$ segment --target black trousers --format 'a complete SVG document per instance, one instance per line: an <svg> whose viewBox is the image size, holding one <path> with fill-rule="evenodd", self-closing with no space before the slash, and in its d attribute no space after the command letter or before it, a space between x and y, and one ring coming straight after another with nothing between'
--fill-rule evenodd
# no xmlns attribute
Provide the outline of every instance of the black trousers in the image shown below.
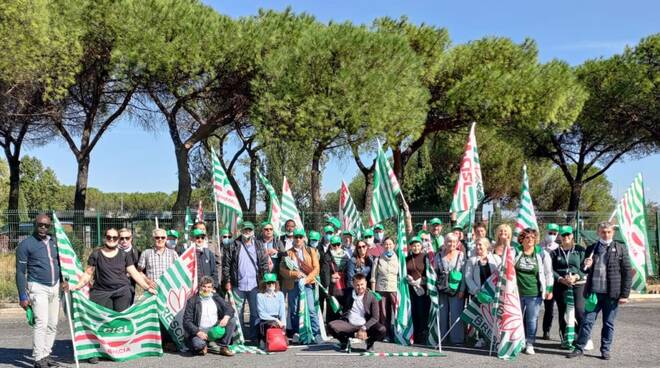
<svg viewBox="0 0 660 368"><path fill-rule="evenodd" d="M548 335L551 329L554 316L554 311L555 297L553 292L553 298L549 300L543 300L544 305L543 324L543 333Z"/></svg>
<svg viewBox="0 0 660 368"><path fill-rule="evenodd" d="M428 319L430 307L430 297L426 294L419 296L416 294L412 286L409 286L409 290L411 301L411 307L413 327L413 339L416 344L426 344L426 342L428 331Z"/></svg>
<svg viewBox="0 0 660 368"><path fill-rule="evenodd" d="M354 336L355 334L361 327L352 325L347 321L343 319L339 319L329 323L328 327L331 335L343 344L347 343L348 339ZM367 330L367 345L371 344L377 341L381 341L384 337L386 333L386 327L377 322L368 329Z"/></svg>
<svg viewBox="0 0 660 368"><path fill-rule="evenodd" d="M382 298L379 304L380 312L380 324L384 325L387 331L387 335L391 340L394 336L394 332L392 326L393 311L396 306L396 300L397 294L396 292L378 291Z"/></svg>
<svg viewBox="0 0 660 368"><path fill-rule="evenodd" d="M97 290L93 288L90 291L90 300L95 303L118 312L121 312L129 308L132 304L134 296L134 289L129 285L115 290L107 291Z"/></svg>
<svg viewBox="0 0 660 368"><path fill-rule="evenodd" d="M561 335L564 336L566 329L566 325L565 312L567 307L566 302L566 292L568 287L560 283L555 283L553 290L554 299L556 300L558 309L559 316L558 316ZM585 311L584 307L585 303L585 299L583 294L585 285L584 283L579 285L573 285L573 290L575 306L575 316L577 324L575 329L576 333L580 330L580 326L585 316Z"/></svg>

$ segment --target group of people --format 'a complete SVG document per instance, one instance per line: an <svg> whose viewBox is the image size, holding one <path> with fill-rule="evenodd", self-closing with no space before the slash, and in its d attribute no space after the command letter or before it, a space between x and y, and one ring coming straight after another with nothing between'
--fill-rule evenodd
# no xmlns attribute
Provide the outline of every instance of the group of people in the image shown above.
<svg viewBox="0 0 660 368"><path fill-rule="evenodd" d="M197 259L198 294L187 301L183 321L188 346L194 354L215 353L232 357L229 345L236 325L234 315L242 325L247 303L250 321L243 329L246 340L263 345L268 328L282 329L294 341L299 338L300 298L304 296L314 338L312 343L320 343L321 320L343 350L351 337L366 340L367 350L372 351L376 341L393 341L400 268L394 238L386 236L382 225L357 233L341 230L337 218L329 218L321 233L297 228L293 220L286 221L283 235L277 237L272 223L262 222L259 236L255 235L255 225L248 221L242 222L235 237L227 229L220 232L219 243L211 240L203 222L195 223L190 232L191 244L182 243L176 230L154 229L153 247L140 252L131 245L132 235L129 229L106 229L103 245L91 253L83 276L74 288L90 285L90 300L115 311L123 311L133 304L136 285L152 293L156 292L156 281L188 246L194 246ZM467 241L463 229L456 225L444 236L442 220L436 218L429 220L429 228L409 237L405 280L409 287L415 344L427 344L429 332L428 314L431 304L428 287L436 287L439 297L440 336L449 335L443 344L462 345L469 342L481 348L489 337L469 332L459 318L469 298L477 298L482 286L491 275L500 272L504 252L513 252L526 338L525 353L533 354L541 303L545 300L544 338L548 338L555 302L559 312L560 336L571 357L578 357L591 346L591 331L597 314L602 311L604 320L600 346L602 359L609 359L618 304L626 303L630 292L631 270L625 246L613 240L614 226L606 221L598 226L599 241L585 249L574 242L572 227L548 224L545 239L540 240L538 230L525 229L513 240L510 226L503 224L497 227L494 240L488 239L486 225L476 224L472 241ZM17 250L17 284L21 307L35 311L34 350L35 367L59 366L50 356L57 324L60 288L70 288L60 275L57 246L50 231L51 221L48 215L42 214L36 217L34 235L21 242ZM568 290L573 291L577 337L573 345L566 339L567 323L564 317ZM337 300L341 309L325 308L324 319L317 314L316 303L328 305ZM429 272L434 272L436 284L428 284ZM164 345L171 343L163 329Z"/></svg>

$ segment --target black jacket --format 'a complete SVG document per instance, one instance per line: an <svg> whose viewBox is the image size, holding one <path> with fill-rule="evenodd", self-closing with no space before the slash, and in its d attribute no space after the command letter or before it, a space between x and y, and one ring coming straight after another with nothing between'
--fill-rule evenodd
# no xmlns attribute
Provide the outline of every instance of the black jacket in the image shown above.
<svg viewBox="0 0 660 368"><path fill-rule="evenodd" d="M213 278L214 286L217 290L219 286L219 282L218 271L216 265L215 259L215 255L209 248L204 248L200 251L199 249L196 250L197 262L197 274L198 280L199 282L203 276L209 276Z"/></svg>
<svg viewBox="0 0 660 368"><path fill-rule="evenodd" d="M365 311L365 320L366 318L365 328L368 329L372 327L376 323L379 321L380 314L379 313L379 305L371 291L367 289L363 298L363 302ZM353 296L353 288L348 288L346 294L342 308L343 308L342 319L347 320L354 301Z"/></svg>
<svg viewBox="0 0 660 368"><path fill-rule="evenodd" d="M243 243L241 239L237 239L225 249L225 253L223 258L222 275L222 280L223 284L231 282L232 287L238 287L238 270L240 249L243 247ZM257 268L257 284L262 280L264 273L268 272L268 257L265 252L263 244L260 240L253 238L254 244L256 248L256 257L255 261Z"/></svg>
<svg viewBox="0 0 660 368"><path fill-rule="evenodd" d="M348 264L350 259L345 251L344 256L344 268L340 270L336 265L333 257L329 249L328 251L321 256L320 267L320 277L321 283L330 291L330 295L337 296L343 296L343 290L336 290L335 284L331 282L331 278L333 273L333 267L341 274L343 275L344 280L344 284L346 288L350 287L350 282L347 277Z"/></svg>
<svg viewBox="0 0 660 368"><path fill-rule="evenodd" d="M628 298L631 290L632 276L632 271L627 248L621 243L614 240L607 250L608 254L607 269L607 282L608 296L613 299ZM584 291L585 297L588 297L591 292L592 281L594 266L597 262L598 255L593 255L593 265L585 272L587 275L587 282ZM596 242L587 248L585 252L585 259L589 258L593 254L596 247L600 243Z"/></svg>
<svg viewBox="0 0 660 368"><path fill-rule="evenodd" d="M202 305L200 296L197 294L189 299L186 304L183 320L183 328L187 339L191 339L193 337L200 331L199 324L201 319ZM218 321L219 321L226 316L233 317L234 315L234 310L218 293L214 293L213 298L217 308Z"/></svg>

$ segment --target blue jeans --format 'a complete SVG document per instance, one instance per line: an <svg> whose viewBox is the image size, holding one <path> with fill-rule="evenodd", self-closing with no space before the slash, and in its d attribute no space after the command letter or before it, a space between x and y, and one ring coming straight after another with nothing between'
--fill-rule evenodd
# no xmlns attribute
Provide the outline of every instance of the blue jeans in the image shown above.
<svg viewBox="0 0 660 368"><path fill-rule="evenodd" d="M542 302L542 298L539 296L521 296L520 299L521 306L521 310L524 311L523 319L525 328L526 342L527 345L533 345L535 341L537 329L537 325L540 309Z"/></svg>
<svg viewBox="0 0 660 368"><path fill-rule="evenodd" d="M597 317L598 312L602 310L603 318L603 324L601 332L601 352L609 352L612 344L614 333L614 323L618 309L618 300L610 298L607 294L601 294L597 294L598 301L593 312L586 312L579 330L576 346L579 350L584 350L585 345L591 337L591 334L593 326Z"/></svg>
<svg viewBox="0 0 660 368"><path fill-rule="evenodd" d="M256 287L251 290L247 291L236 290L237 295L244 301L237 306L238 319L242 326L245 306L245 302L247 301L249 308L250 313L249 320L249 328L244 333L246 339L256 339L258 335L258 327L256 321L258 317L257 304L257 295L259 291Z"/></svg>
<svg viewBox="0 0 660 368"><path fill-rule="evenodd" d="M300 291L296 284L293 289L290 290L287 296L290 317L291 323L290 327L294 332L298 332L299 328L299 301ZM315 286L313 285L305 285L304 289L307 303L308 310L310 311L310 317L312 330L314 335L318 336L320 333L318 318L315 306L314 298Z"/></svg>

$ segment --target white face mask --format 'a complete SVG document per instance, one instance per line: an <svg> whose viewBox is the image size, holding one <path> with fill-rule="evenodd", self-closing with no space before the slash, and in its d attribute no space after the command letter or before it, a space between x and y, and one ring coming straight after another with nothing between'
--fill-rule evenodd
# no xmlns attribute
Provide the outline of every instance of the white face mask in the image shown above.
<svg viewBox="0 0 660 368"><path fill-rule="evenodd" d="M267 287L267 291L270 293L274 293L276 289L275 285L274 284L272 285L268 285Z"/></svg>
<svg viewBox="0 0 660 368"><path fill-rule="evenodd" d="M600 241L603 244L607 246L609 246L609 244L613 241L611 240L606 240L601 238Z"/></svg>
<svg viewBox="0 0 660 368"><path fill-rule="evenodd" d="M223 244L226 245L230 244L232 242L231 238L224 238L222 241Z"/></svg>
<svg viewBox="0 0 660 368"><path fill-rule="evenodd" d="M382 241L384 237L384 233L380 232L376 232L374 235L376 240L379 242L383 242Z"/></svg>
<svg viewBox="0 0 660 368"><path fill-rule="evenodd" d="M557 237L556 233L555 235L547 234L545 238L547 242L555 242L555 241Z"/></svg>
<svg viewBox="0 0 660 368"><path fill-rule="evenodd" d="M172 240L174 239L170 240L167 240L166 245L168 248L173 249L176 247L176 240Z"/></svg>
<svg viewBox="0 0 660 368"><path fill-rule="evenodd" d="M370 246L371 246L375 243L374 242L373 238L365 238L365 242Z"/></svg>
<svg viewBox="0 0 660 368"><path fill-rule="evenodd" d="M248 233L246 234L242 234L242 238L246 241L250 241L253 235L252 233Z"/></svg>

